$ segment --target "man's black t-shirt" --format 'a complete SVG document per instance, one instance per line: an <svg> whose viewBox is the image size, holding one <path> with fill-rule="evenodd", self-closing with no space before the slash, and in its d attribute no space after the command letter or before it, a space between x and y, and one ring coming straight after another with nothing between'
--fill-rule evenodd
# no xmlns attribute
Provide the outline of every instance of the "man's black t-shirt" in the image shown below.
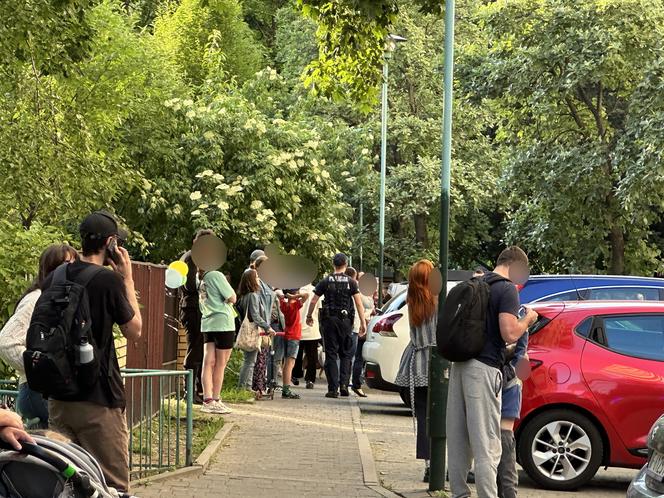
<svg viewBox="0 0 664 498"><path fill-rule="evenodd" d="M506 345L500 333L499 316L502 313L510 313L517 317L519 312L520 304L519 295L515 285L510 281L499 281L490 286L489 310L487 316L487 340L483 350L476 359L490 366L501 369L505 361L505 353ZM495 274L492 272L485 275L485 279Z"/></svg>
<svg viewBox="0 0 664 498"><path fill-rule="evenodd" d="M86 287L89 301L92 325L92 333L99 351L99 358L101 367L100 380L90 392L78 399L67 399L67 401L86 401L111 408L124 408L126 404L124 387L116 354L113 333L114 324L123 325L129 322L134 316L134 311L127 298L125 284L120 275L108 269L104 269L95 275ZM80 261L69 264L67 271L67 279L75 281L81 272L93 264ZM51 285L52 276L45 281L44 290Z"/></svg>

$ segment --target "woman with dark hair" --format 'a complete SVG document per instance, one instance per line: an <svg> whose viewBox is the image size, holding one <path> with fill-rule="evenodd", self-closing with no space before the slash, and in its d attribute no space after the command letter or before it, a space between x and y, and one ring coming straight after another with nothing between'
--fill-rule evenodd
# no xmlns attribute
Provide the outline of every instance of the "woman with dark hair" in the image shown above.
<svg viewBox="0 0 664 498"><path fill-rule="evenodd" d="M247 269L242 275L237 293L238 299L236 307L237 307L240 322L247 316L250 322L258 324L256 325L265 332L269 332L271 329L264 317L263 305L261 299L260 291L261 287L256 269ZM254 370L259 350L255 351L244 351L244 359L242 367L240 371L238 382L238 388L251 390Z"/></svg>
<svg viewBox="0 0 664 498"><path fill-rule="evenodd" d="M35 305L40 296L43 285L50 273L62 264L72 262L78 259L78 252L72 247L66 244L50 245L41 255L39 263L39 269L37 277L20 299L12 316L7 322L0 332L0 358L17 371L19 378L19 392L17 400L17 412L32 425L45 429L48 425L48 404L41 394L33 391L28 386L23 363L23 354L25 350L26 336Z"/></svg>
<svg viewBox="0 0 664 498"><path fill-rule="evenodd" d="M431 291L429 285L429 278L434 268L433 262L426 260L420 260L412 266L409 272L409 278L407 300L410 324L410 342L403 354L395 383L400 386L408 389L416 421L417 440L416 449L416 458L425 460L425 468L424 481L428 483L429 475L430 444L426 431L426 417L428 388L429 348L436 345L437 305L437 298Z"/></svg>

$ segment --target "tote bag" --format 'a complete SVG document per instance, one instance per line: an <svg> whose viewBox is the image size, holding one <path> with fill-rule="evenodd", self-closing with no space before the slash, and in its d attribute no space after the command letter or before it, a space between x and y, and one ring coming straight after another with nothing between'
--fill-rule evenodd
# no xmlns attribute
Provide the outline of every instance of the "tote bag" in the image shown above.
<svg viewBox="0 0 664 498"><path fill-rule="evenodd" d="M248 309L247 310L239 328L238 334L236 339L235 348L247 352L251 352L259 350L261 342L260 329L257 324L249 320Z"/></svg>

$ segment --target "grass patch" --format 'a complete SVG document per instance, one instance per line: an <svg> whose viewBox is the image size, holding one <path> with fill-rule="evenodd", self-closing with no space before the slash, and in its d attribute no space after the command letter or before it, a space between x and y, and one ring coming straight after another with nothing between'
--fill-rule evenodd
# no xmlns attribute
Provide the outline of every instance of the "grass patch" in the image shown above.
<svg viewBox="0 0 664 498"><path fill-rule="evenodd" d="M199 420L194 422L194 429L193 446L192 451L194 460L201 454L214 438L224 425L224 421L222 417L217 416L206 420Z"/></svg>
<svg viewBox="0 0 664 498"><path fill-rule="evenodd" d="M222 390L221 397L225 403L253 403L255 400L254 394L250 390L235 388L236 387Z"/></svg>
<svg viewBox="0 0 664 498"><path fill-rule="evenodd" d="M177 442L179 444L180 466L184 466L185 460L186 436L186 405L185 401L180 401L179 412L179 419L177 415L177 401L172 399L165 403L161 416L161 428L159 413L133 428L131 432L132 454L132 469L131 474L134 479L147 477L175 469L176 465ZM192 461L196 459L215 437L224 424L223 416L202 413L199 406L193 406Z"/></svg>

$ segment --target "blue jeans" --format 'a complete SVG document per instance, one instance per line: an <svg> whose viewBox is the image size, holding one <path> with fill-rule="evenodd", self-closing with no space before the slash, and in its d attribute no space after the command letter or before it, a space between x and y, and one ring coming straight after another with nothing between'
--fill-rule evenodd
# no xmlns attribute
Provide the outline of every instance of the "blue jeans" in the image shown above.
<svg viewBox="0 0 664 498"><path fill-rule="evenodd" d="M254 370L259 350L249 352L244 351L244 360L239 374L238 385L239 389L251 389L253 380Z"/></svg>
<svg viewBox="0 0 664 498"><path fill-rule="evenodd" d="M362 356L362 351L366 338L359 339L359 334L354 332L353 335L353 349L354 353L353 355L352 378L352 387L356 389L360 389L364 381L363 376L364 365L365 363Z"/></svg>
<svg viewBox="0 0 664 498"><path fill-rule="evenodd" d="M19 391L16 403L18 412L31 428L35 428L44 429L48 427L49 412L48 411L48 404L41 394L30 389L27 383L22 383L19 387Z"/></svg>

